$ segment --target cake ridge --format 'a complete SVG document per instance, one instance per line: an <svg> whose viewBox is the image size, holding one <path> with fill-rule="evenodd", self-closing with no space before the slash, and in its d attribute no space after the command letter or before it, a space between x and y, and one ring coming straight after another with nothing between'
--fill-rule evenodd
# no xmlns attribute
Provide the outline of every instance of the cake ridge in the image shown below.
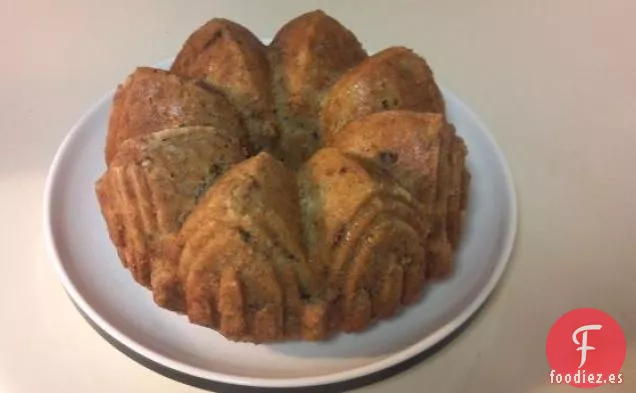
<svg viewBox="0 0 636 393"><path fill-rule="evenodd" d="M349 276L358 269L366 270L365 264L373 266L373 261L365 261L360 257L365 250L383 244L371 241L377 230L382 230L387 224L391 227L395 227L401 223L403 229L417 245L411 247L417 249L422 248L420 257L412 256L412 263L424 265L423 244L425 237L424 225L420 221L419 208L412 202L412 197L396 184L385 185L375 179L355 160L346 156L335 149L322 149L306 165L321 165L325 162L332 164L326 167L317 167L311 177L306 171L302 174L308 177L320 187L336 191L332 192L330 198L345 202L340 210L328 209L323 219L334 223L315 229L323 234L317 236L313 248L323 250L318 256L328 267L328 290L324 298L334 308L335 318L344 320L339 327L344 331L356 331L376 318L371 309L377 306L375 298L360 294L354 296L362 296L363 308L357 310L363 314L357 313L350 309L351 295L348 285L354 277ZM355 180L366 184L358 186L358 191L367 190L358 195L346 195L347 185ZM352 179L341 178L333 180L335 172L346 175ZM311 213L303 219L312 221ZM405 294L408 299L416 296L413 294ZM327 200L325 206L336 202ZM338 321L333 321L330 325L338 325ZM377 288L373 286L370 290L377 292ZM389 309L383 312L390 315Z"/></svg>

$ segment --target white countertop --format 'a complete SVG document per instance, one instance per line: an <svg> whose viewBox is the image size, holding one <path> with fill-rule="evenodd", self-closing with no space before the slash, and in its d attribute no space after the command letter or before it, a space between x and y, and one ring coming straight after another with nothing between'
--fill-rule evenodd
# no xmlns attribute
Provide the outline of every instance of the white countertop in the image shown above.
<svg viewBox="0 0 636 393"><path fill-rule="evenodd" d="M428 58L439 80L475 110L495 134L510 163L519 193L520 224L515 255L500 287L485 309L464 333L432 357L401 374L365 388L359 392L455 392L528 393L576 391L550 384L544 342L551 324L566 311L578 307L597 307L609 313L622 325L628 344L623 385L601 387L598 392L636 392L636 196L636 153L636 2L630 0L432 1L346 1L227 1L113 0L106 2L79 0L1 0L0 7L0 214L4 223L0 240L0 311L0 393L78 392L195 392L199 390L172 381L133 362L105 342L81 318L63 292L44 249L41 232L43 183L55 151L72 124L99 98L139 64L151 64L175 54L190 31L217 15L241 22L262 37L270 37L283 22L309 9L322 8L352 29L371 51L396 43L411 47Z"/></svg>

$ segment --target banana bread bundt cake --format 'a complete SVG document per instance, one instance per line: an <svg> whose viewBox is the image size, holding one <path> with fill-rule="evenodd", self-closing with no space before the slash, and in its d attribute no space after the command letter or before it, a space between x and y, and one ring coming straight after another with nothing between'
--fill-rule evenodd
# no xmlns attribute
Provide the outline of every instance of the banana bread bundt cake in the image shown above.
<svg viewBox="0 0 636 393"><path fill-rule="evenodd" d="M293 340L324 340L340 332L360 332L419 299L426 284L452 274L454 251L459 247L471 178L464 162L468 149L446 117L444 98L425 59L405 47L392 47L369 56L352 32L320 10L301 15L284 25L267 46L245 27L225 19L213 19L190 35L168 71L145 67L137 68L118 88L113 99L105 150L107 170L96 183L96 193L110 237L124 266L138 283L150 289L158 306L186 315L192 323L214 329L230 340L259 343Z"/></svg>

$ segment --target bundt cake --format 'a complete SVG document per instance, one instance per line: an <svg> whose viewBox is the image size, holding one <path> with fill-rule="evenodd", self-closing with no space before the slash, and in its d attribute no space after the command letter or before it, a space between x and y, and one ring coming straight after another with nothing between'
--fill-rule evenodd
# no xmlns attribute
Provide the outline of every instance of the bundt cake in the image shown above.
<svg viewBox="0 0 636 393"><path fill-rule="evenodd" d="M453 252L459 247L471 178L464 162L468 149L446 117L444 99L425 60L405 47L392 47L369 56L353 33L322 11L312 11L290 21L279 30L270 45L265 45L247 28L226 19L213 19L190 35L168 71L144 67L138 68L118 87L113 100L105 149L107 170L96 183L96 193L109 234L120 259L138 283L150 289L158 306L186 315L192 323L214 329L230 340L259 343L293 340L324 340L340 332L360 332L420 298L426 283L444 278L453 272Z"/></svg>

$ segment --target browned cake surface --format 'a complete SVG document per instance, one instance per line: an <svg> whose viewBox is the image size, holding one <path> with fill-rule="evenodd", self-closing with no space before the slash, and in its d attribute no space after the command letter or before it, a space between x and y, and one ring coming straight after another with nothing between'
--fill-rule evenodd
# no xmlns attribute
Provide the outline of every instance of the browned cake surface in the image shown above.
<svg viewBox="0 0 636 393"><path fill-rule="evenodd" d="M341 151L363 159L387 171L423 205L425 213L422 219L432 230L428 240L427 249L429 253L428 262L432 276L442 277L449 274L452 261L451 246L457 245L460 232L462 188L464 161L466 150L462 140L455 136L454 128L447 123L442 115L399 110L390 110L376 113L358 118L345 126L331 145Z"/></svg>
<svg viewBox="0 0 636 393"><path fill-rule="evenodd" d="M153 260L160 256L159 242L163 236L178 231L185 218L194 207L201 196L220 174L246 158L246 154L238 139L228 131L210 127L188 127L176 129L170 129L148 135L131 138L123 143L107 171L96 184L96 191L111 239L117 248L123 263L131 272L134 278L144 286L160 287L166 273L160 269L152 269ZM159 292L158 303L168 306Z"/></svg>
<svg viewBox="0 0 636 393"><path fill-rule="evenodd" d="M465 158L467 153L467 149L463 140L456 135L453 140L451 155L451 175L449 181L449 188L447 220L447 229L448 239L455 250L458 247L460 238L461 230L462 215L465 208L462 204L464 190L466 178L465 177Z"/></svg>
<svg viewBox="0 0 636 393"><path fill-rule="evenodd" d="M110 237L122 262L138 282L152 290L155 302L160 306L187 315L191 322L217 330L230 340L258 343L288 340L324 340L337 333L362 331L382 319L391 317L402 307L419 300L427 282L448 277L453 271L453 252L459 248L467 209L470 174L466 167L467 147L446 117L444 99L425 60L408 49L394 46L368 57L353 33L322 11L311 11L290 21L281 28L267 48L247 28L226 19L212 19L187 38L170 71L139 67L118 89L113 100L105 151L108 168L96 184L96 192Z"/></svg>
<svg viewBox="0 0 636 393"><path fill-rule="evenodd" d="M109 165L121 144L126 140L133 137L150 134L164 129L177 127L211 125L236 132L234 133L245 135L238 112L224 97L211 88L207 88L194 80L183 78L163 70L145 67L140 67L119 86L115 95L110 116L106 147L106 161Z"/></svg>
<svg viewBox="0 0 636 393"><path fill-rule="evenodd" d="M466 159L465 157L464 162L465 166L463 170L462 177L461 191L460 208L460 221L459 225L460 229L459 239L457 240L461 241L461 236L464 230L464 224L466 219L466 215L468 208L469 190L471 183L471 175L467 168ZM468 150L466 147L466 154L468 154Z"/></svg>
<svg viewBox="0 0 636 393"><path fill-rule="evenodd" d="M328 286L323 296L329 307L329 330L359 331L363 329L376 319L391 316L400 305L409 303L417 299L422 289L426 274L425 245L426 231L421 212L421 206L415 201L410 193L388 178L375 178L357 161L330 147L318 151L300 170L298 175L301 198L304 229L311 263L320 266L323 275L327 277Z"/></svg>
<svg viewBox="0 0 636 393"><path fill-rule="evenodd" d="M244 27L229 20L216 18L210 21L194 32L187 40L173 63L171 71L177 74L193 78L201 79L221 92L238 108L242 116L255 152L271 149L277 141L279 132L276 119L273 99L271 93L271 76L265 47L254 34Z"/></svg>
<svg viewBox="0 0 636 393"><path fill-rule="evenodd" d="M450 274L453 260L452 247L449 240L447 226L448 206L450 191L450 184L452 172L451 161L454 136L454 128L447 126L441 134L440 143L440 148L441 156L439 161L435 199L433 205L433 210L431 223L432 225L427 244L427 255L429 258L429 273L432 278L442 278Z"/></svg>
<svg viewBox="0 0 636 393"><path fill-rule="evenodd" d="M421 203L427 208L431 209L435 196L436 188L438 181L437 177L442 154L441 147L441 138L446 126L443 116L438 114L422 113L400 110L391 110L376 113L356 119L345 126L334 141L329 145L346 153L365 159L386 170Z"/></svg>
<svg viewBox="0 0 636 393"><path fill-rule="evenodd" d="M347 70L356 65L366 57L366 53L355 36L339 22L321 11L315 11L301 15L285 24L277 33L269 48L269 54L274 76L273 90L277 105L277 112L282 128L280 155L291 168L296 168L303 162L318 148L320 135L318 117L323 96L336 80Z"/></svg>
<svg viewBox="0 0 636 393"><path fill-rule="evenodd" d="M180 235L183 243L183 250L180 257L179 276L184 283L189 317L195 323L217 327L222 334L238 340L268 341L301 336L303 327L304 299L314 296L320 284L305 257L305 251L302 243L299 204L294 175L281 163L266 153L260 154L233 167L212 187L186 222ZM227 285L236 289L226 291L231 295L224 295L223 279L229 276ZM225 325L226 319L234 322ZM209 289L202 292L200 286ZM199 275L204 270L207 275Z"/></svg>
<svg viewBox="0 0 636 393"><path fill-rule="evenodd" d="M434 80L433 74L425 60L407 48L399 47L391 47L375 54L347 72L333 87L325 98L321 114L323 139L328 143L335 138L342 127L356 118L375 112L396 109L412 110L420 112L445 113L445 106L442 94Z"/></svg>

